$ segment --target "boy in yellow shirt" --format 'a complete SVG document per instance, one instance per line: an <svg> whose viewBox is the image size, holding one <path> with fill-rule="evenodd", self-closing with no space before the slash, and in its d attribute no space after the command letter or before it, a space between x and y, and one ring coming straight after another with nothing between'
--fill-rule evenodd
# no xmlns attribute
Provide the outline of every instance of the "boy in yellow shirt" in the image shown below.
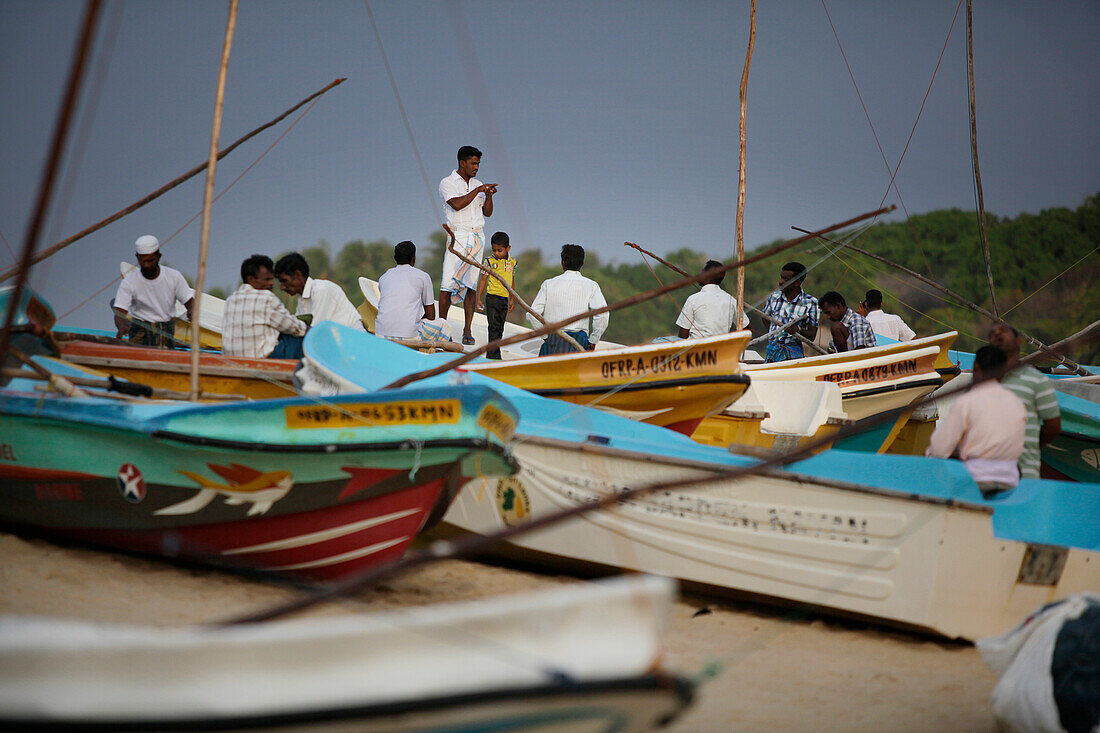
<svg viewBox="0 0 1100 733"><path fill-rule="evenodd" d="M485 311L488 323L488 338L490 342L500 339L503 335L504 325L507 315L514 309L514 301L509 293L496 278L491 278L483 272L479 279L477 293L477 310ZM511 287L513 283L516 260L509 256L510 242L507 233L500 231L493 234L491 240L492 256L485 258L484 263L501 277ZM498 348L486 353L486 358L498 360L502 358Z"/></svg>

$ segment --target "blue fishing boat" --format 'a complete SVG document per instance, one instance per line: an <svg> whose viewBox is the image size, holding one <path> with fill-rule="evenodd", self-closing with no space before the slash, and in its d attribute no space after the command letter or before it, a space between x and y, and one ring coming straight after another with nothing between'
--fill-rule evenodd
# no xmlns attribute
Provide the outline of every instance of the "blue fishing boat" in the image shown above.
<svg viewBox="0 0 1100 733"><path fill-rule="evenodd" d="M556 564L627 568L671 576L707 586L802 603L970 640L1007 629L1037 605L1081 590L1100 588L1100 526L1092 519L1100 510L1100 486L1049 481L1025 481L1006 497L986 501L960 462L911 456L879 455L833 450L765 475L740 480L720 479L708 487L655 493L622 501L612 510L598 511L548 529L512 537L504 553ZM487 533L644 484L692 478L754 463L754 459L698 443L673 432L580 406L548 400L505 385L494 385L518 410L519 421L512 449L522 468L515 476L483 477L469 481L440 525L443 531ZM310 388L331 394L375 390L404 375L444 363L448 355L424 355L375 337L323 323L311 330L305 341ZM474 373L448 373L424 380L417 385L494 384Z"/></svg>
<svg viewBox="0 0 1100 733"><path fill-rule="evenodd" d="M482 385L454 388L429 387L389 394L352 395L325 400L303 397L208 404L126 397L106 388L125 384L48 356L23 356L22 370L6 365L0 392L0 522L10 528L150 554L298 576L319 581L336 579L401 556L416 534L440 518L460 486L472 476L515 472L506 447L516 423L516 411L496 391ZM47 350L40 326L53 320L46 303L28 293L20 302L16 348ZM102 384L75 394L71 382Z"/></svg>

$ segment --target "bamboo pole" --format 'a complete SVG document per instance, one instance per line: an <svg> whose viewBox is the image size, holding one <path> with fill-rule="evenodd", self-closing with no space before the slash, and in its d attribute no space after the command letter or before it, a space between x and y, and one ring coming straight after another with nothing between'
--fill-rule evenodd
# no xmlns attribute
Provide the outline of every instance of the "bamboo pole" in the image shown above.
<svg viewBox="0 0 1100 733"><path fill-rule="evenodd" d="M31 259L29 264L33 265L51 256L62 249L118 220L142 207L206 169L208 162L203 162L144 197L106 218L42 251ZM270 121L254 129L218 153L219 160L259 133L275 125L300 108L343 82L345 78L338 78L320 90L309 96ZM14 267L0 273L0 283L9 279L17 272Z"/></svg>
<svg viewBox="0 0 1100 733"><path fill-rule="evenodd" d="M842 246L883 263L895 269L899 270L949 296L968 309L993 321L1011 325L982 307L968 300L951 290L899 264L850 244L823 236L818 236L819 239ZM1056 353L1052 358L1056 358L1082 376L1092 374L1078 364ZM1020 336L1037 348L1050 353L1052 348L1044 344L1037 339L1017 329ZM798 227L792 227L795 231L804 232L808 231Z"/></svg>
<svg viewBox="0 0 1100 733"><path fill-rule="evenodd" d="M541 314L536 313L501 276L492 269L457 252L454 247L456 240L454 232L447 224L442 224L443 229L450 235L449 251L461 260L477 268L487 275L497 280L517 302L522 309L543 325L546 325L546 321ZM571 345L579 352L585 351L577 341L567 334L564 330L556 331L558 336Z"/></svg>
<svg viewBox="0 0 1100 733"><path fill-rule="evenodd" d="M634 243L624 241L624 245L634 248L640 252L651 257L672 270L686 277L688 273L671 263ZM758 308L748 305L751 310L773 325L787 327L791 324L785 324ZM791 335L805 345L808 346L819 354L829 353L797 332L791 332ZM752 340L749 346L761 340L761 337ZM769 331L765 336L770 337L777 331ZM740 324L740 319L735 323Z"/></svg>
<svg viewBox="0 0 1100 733"><path fill-rule="evenodd" d="M1050 350L1062 351L1067 349L1073 345L1076 341L1089 339L1100 326L1100 320L1097 320L1075 333L1047 347ZM1036 351L1021 358L1018 363L1027 364L1038 360L1044 352ZM1061 358L1067 365L1071 363L1063 357ZM1085 370L1087 375L1092 376L1091 372Z"/></svg>
<svg viewBox="0 0 1100 733"><path fill-rule="evenodd" d="M230 0L229 10L219 71L203 202L198 269L195 284L195 292L198 296L194 300L191 318L191 345L190 400L199 400L201 391L199 369L201 347L200 342L201 333L200 318L208 251L211 211L214 189L216 167L227 70L235 28L238 4L238 0Z"/></svg>
<svg viewBox="0 0 1100 733"><path fill-rule="evenodd" d="M27 281L29 269L33 262L33 254L49 205L57 173L63 159L69 130L76 108L87 60L94 38L96 25L101 5L100 0L89 0L86 6L81 28L53 133L48 157L43 172L35 204L20 256L11 271L17 278L0 331L0 361L4 358L10 343L12 324Z"/></svg>
<svg viewBox="0 0 1100 733"><path fill-rule="evenodd" d="M967 48L968 70L969 110L973 170L977 194L978 208L978 228L985 261L987 278L991 302L992 312L998 321L1000 318L994 288L990 251L985 226L985 215L983 191L981 182L977 146L976 115L974 83L972 22L972 0L967 0Z"/></svg>
<svg viewBox="0 0 1100 733"><path fill-rule="evenodd" d="M441 374L464 364L491 349L528 340L562 328L575 320L614 311L656 298L664 294L686 286L708 280L716 274L726 272L772 256L822 234L845 228L859 222L895 210L895 206L891 205L832 225L816 232L781 243L748 258L683 279L600 308L595 308L560 322L549 324L541 328L495 341L473 350L454 360L435 368L407 375L381 388L385 390L399 388L416 381Z"/></svg>
<svg viewBox="0 0 1100 733"><path fill-rule="evenodd" d="M740 85L739 144L739 166L736 220L736 253L738 261L744 258L743 226L746 186L746 128L747 106L747 84L754 49L755 31L756 0L751 0L750 11L750 29L748 47ZM745 272L743 267L737 270L735 295L737 304L737 311L735 323L740 324L744 314L744 286Z"/></svg>

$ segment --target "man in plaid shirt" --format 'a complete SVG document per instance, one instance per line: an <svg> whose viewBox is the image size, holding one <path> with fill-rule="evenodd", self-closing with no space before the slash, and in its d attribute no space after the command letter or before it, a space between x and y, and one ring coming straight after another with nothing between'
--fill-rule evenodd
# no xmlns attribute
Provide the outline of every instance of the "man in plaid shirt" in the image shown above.
<svg viewBox="0 0 1100 733"><path fill-rule="evenodd" d="M816 335L819 321L819 309L817 299L802 290L806 269L804 265L798 262L789 262L781 268L778 289L770 295L762 311L782 324L789 325L787 329L772 336L767 345L766 354L766 362L775 362L804 357L803 347L792 332L796 332L811 342Z"/></svg>
<svg viewBox="0 0 1100 733"><path fill-rule="evenodd" d="M227 299L223 319L223 354L234 356L301 359L303 355L302 342L308 327L306 323L290 314L273 292L274 277L272 260L268 257L254 254L241 264L242 285Z"/></svg>
<svg viewBox="0 0 1100 733"><path fill-rule="evenodd" d="M829 291L820 298L821 311L833 322L831 328L835 350L839 352L850 350L875 347L877 344L874 332L869 322L861 315L847 306L844 297L835 291Z"/></svg>

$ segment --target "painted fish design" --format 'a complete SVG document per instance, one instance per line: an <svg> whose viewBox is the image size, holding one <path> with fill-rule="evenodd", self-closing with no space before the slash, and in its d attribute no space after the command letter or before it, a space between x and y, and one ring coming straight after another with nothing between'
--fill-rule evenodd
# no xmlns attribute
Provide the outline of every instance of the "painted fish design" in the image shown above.
<svg viewBox="0 0 1100 733"><path fill-rule="evenodd" d="M177 515L192 514L204 508L218 495L223 496L226 504L233 505L251 504L247 512L248 516L263 514L288 493L295 481L289 471L274 471L262 473L250 467L235 463L228 466L207 464L208 468L224 479L228 483L218 483L196 473L180 470L179 473L193 480L203 488L192 498L156 511L154 515Z"/></svg>

